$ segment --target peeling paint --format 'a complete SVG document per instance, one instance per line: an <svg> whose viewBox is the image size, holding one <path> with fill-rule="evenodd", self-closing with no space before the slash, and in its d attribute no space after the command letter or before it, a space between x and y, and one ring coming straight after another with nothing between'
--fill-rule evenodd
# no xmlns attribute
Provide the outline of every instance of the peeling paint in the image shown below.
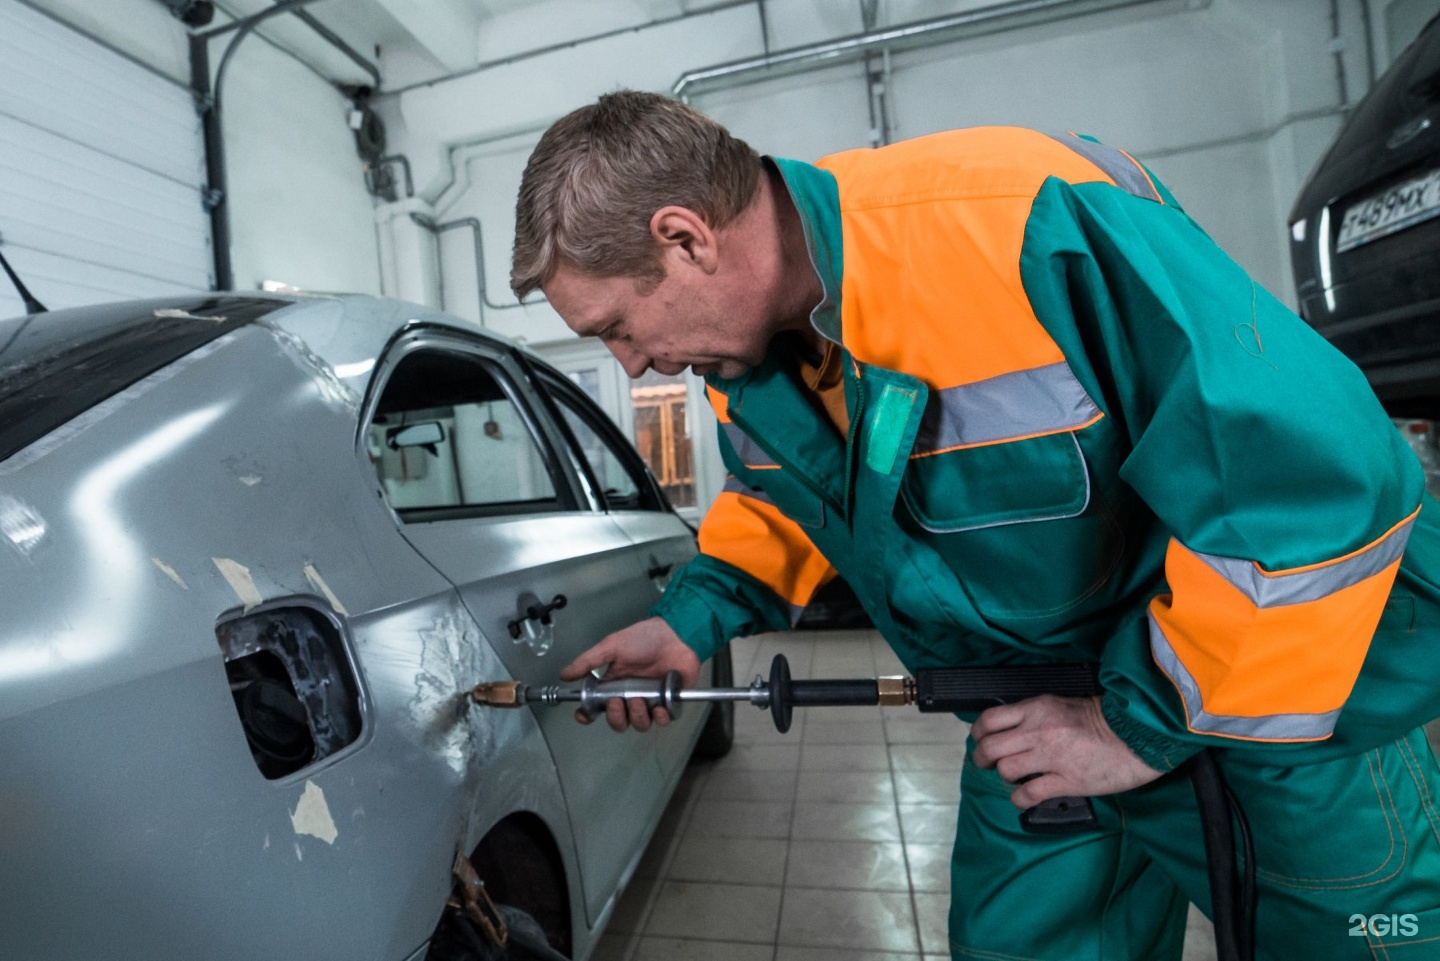
<svg viewBox="0 0 1440 961"><path fill-rule="evenodd" d="M234 591L244 606L245 614L262 603L263 599L255 585L248 568L229 558L212 558L212 561Z"/></svg>
<svg viewBox="0 0 1440 961"><path fill-rule="evenodd" d="M182 309L158 309L153 312L155 317L161 319L186 319L217 322L223 322L227 319L222 316L207 316L194 314Z"/></svg>
<svg viewBox="0 0 1440 961"><path fill-rule="evenodd" d="M321 398L330 406L350 415L359 415L360 398L356 391L337 376L333 368L318 355L300 338L291 332L266 324L263 320L258 323L266 327L296 363L309 374Z"/></svg>
<svg viewBox="0 0 1440 961"><path fill-rule="evenodd" d="M291 822L296 834L316 837L328 844L333 845L338 835L338 831L332 817L322 789L317 786L313 781L307 780L303 792L295 810L291 815ZM297 841L297 855L300 849Z"/></svg>
<svg viewBox="0 0 1440 961"><path fill-rule="evenodd" d="M494 727L501 712L484 712L469 709L468 691L486 677L504 677L504 667L481 639L468 614L458 601L418 633L421 644L421 669L416 678L416 693L407 706L413 720L421 730L426 744L441 754L452 771L464 776L474 763L481 763L494 755L497 749Z"/></svg>
<svg viewBox="0 0 1440 961"><path fill-rule="evenodd" d="M243 484L247 486L254 486L263 482L266 466L255 457L245 452L241 452L225 457L220 463Z"/></svg>
<svg viewBox="0 0 1440 961"><path fill-rule="evenodd" d="M169 565L157 557L152 557L151 560L158 568L183 589L188 590L188 585L178 573Z"/></svg>
<svg viewBox="0 0 1440 961"><path fill-rule="evenodd" d="M0 494L0 532L23 556L28 557L44 538L47 531L47 524L36 510L12 495Z"/></svg>
<svg viewBox="0 0 1440 961"><path fill-rule="evenodd" d="M348 612L321 576L312 563L307 563L303 569L305 576L311 585L325 597L335 611L342 616L348 616Z"/></svg>

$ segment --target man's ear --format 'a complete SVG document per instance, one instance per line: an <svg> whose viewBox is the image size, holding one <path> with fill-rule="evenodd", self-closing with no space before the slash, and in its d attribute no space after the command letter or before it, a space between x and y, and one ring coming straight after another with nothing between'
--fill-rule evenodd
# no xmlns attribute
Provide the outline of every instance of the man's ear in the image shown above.
<svg viewBox="0 0 1440 961"><path fill-rule="evenodd" d="M673 205L660 208L655 212L650 221L650 230L652 237L661 249L661 259L678 258L681 264L699 267L707 273L713 273L717 264L718 251L715 233L702 217L694 211L681 206Z"/></svg>

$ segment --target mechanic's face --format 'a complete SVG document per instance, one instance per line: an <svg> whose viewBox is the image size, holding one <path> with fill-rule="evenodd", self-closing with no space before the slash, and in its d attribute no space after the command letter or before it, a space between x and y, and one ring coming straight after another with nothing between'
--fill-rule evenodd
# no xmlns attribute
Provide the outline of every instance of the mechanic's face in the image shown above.
<svg viewBox="0 0 1440 961"><path fill-rule="evenodd" d="M650 290L630 277L596 277L562 265L543 287L547 299L570 328L581 336L599 336L632 379L651 369L667 375L680 374L688 366L699 376L714 372L725 378L735 378L763 359L769 337L757 329L756 304L746 304L746 296L712 272L697 269L692 265L668 265L665 277Z"/></svg>

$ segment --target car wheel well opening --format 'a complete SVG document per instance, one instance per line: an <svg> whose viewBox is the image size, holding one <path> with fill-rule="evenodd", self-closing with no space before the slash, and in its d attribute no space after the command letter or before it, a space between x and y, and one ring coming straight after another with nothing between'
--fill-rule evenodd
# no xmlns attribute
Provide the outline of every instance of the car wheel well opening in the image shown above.
<svg viewBox="0 0 1440 961"><path fill-rule="evenodd" d="M518 909L531 917L543 932L551 948L568 957L573 945L568 882L558 844L542 819L530 812L518 812L507 817L493 826L469 856L493 903ZM458 959L472 957L467 953L456 953L446 930L451 912L447 910L436 931L428 959Z"/></svg>

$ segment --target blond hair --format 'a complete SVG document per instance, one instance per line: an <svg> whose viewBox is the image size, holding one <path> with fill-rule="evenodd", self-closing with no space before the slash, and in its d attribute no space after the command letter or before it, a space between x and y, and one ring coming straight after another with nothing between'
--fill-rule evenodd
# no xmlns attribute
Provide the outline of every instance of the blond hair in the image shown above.
<svg viewBox="0 0 1440 961"><path fill-rule="evenodd" d="M721 125L677 101L652 93L618 90L561 118L544 133L526 164L517 201L511 287L521 299L547 281L561 263L595 276L629 276L650 287L664 275L650 231L651 216L660 208L674 204L698 213L713 228L723 227L742 212L756 192L762 167L758 154L747 144L729 134Z"/></svg>

